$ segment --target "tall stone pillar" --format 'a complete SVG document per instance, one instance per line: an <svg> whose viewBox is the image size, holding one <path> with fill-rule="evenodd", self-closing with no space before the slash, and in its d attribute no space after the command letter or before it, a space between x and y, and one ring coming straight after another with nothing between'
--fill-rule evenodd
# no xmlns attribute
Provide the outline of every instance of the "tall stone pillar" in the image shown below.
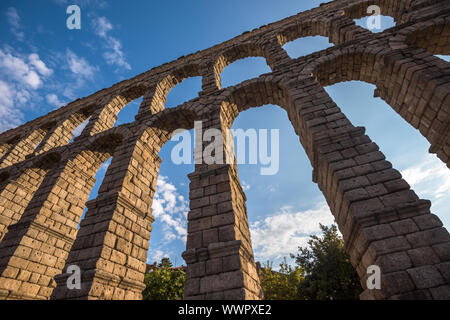
<svg viewBox="0 0 450 320"><path fill-rule="evenodd" d="M195 172L189 175L190 182L190 211L188 215L188 227L187 248L183 255L187 265L187 279L185 289L185 299L233 299L242 300L246 299L255 300L260 299L262 294L252 249L245 202L246 198L238 177L236 164L230 164L225 162L226 154L230 151L223 145L223 159L217 156L215 163L211 164L200 163L204 145L196 144L195 157L196 161ZM218 110L202 122L203 132L196 132L196 139L202 139L198 136L209 129L215 129L224 134L223 120Z"/></svg>
<svg viewBox="0 0 450 320"><path fill-rule="evenodd" d="M128 102L123 96L118 96L113 99L109 100L105 100L101 102L102 106L96 109L92 114L90 118L88 123L79 137L89 137L107 130L113 128L117 120L117 117L120 111Z"/></svg>
<svg viewBox="0 0 450 320"><path fill-rule="evenodd" d="M18 222L32 198L44 179L45 176L49 169L44 167L35 167L26 169L24 172L20 172L17 178L10 179L4 188L0 188L0 243L7 232L9 226Z"/></svg>
<svg viewBox="0 0 450 320"><path fill-rule="evenodd" d="M161 88L157 85L153 85L146 90L141 104L139 108L138 115L135 117L138 118L144 115L149 114L155 114L163 110L164 110L164 106L165 100L161 98L165 94L161 92Z"/></svg>
<svg viewBox="0 0 450 320"><path fill-rule="evenodd" d="M48 173L18 222L9 226L8 231L0 245L0 299L48 299L54 287L53 276L61 272L77 232L77 225L82 213L90 191L94 184L94 176L102 162L97 162L97 166L88 167L93 163L84 163L80 161L69 161L60 165Z"/></svg>
<svg viewBox="0 0 450 320"><path fill-rule="evenodd" d="M145 288L144 279L152 223L154 219L151 213L151 205L156 186L160 162L158 154L160 149L159 140L153 139L156 133L152 132L150 140L146 142L140 140L131 142L117 150L108 169L96 199L87 203L88 210L84 219L82 220L77 238L64 268L64 272L55 277L57 286L52 295L51 299L91 299L138 300L142 299L142 292ZM77 266L81 271L81 289L72 289L67 286L67 281L70 275L67 271L70 266Z"/></svg>
<svg viewBox="0 0 450 320"><path fill-rule="evenodd" d="M362 299L450 299L450 236L437 216L430 213L430 202L419 198L376 145L365 133L365 129L361 127L354 127L319 84L309 81L291 83L295 87L290 90L291 96L298 97L295 101L289 115L314 168L313 179L325 196L345 241L345 249L349 253L352 264L360 276L363 289ZM377 288L369 288L367 282L370 266L379 266L381 286Z"/></svg>

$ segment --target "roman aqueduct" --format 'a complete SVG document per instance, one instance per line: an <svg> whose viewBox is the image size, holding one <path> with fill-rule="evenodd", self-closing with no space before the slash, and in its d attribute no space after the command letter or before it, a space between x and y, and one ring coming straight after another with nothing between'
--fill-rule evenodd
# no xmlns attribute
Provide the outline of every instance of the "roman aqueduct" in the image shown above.
<svg viewBox="0 0 450 320"><path fill-rule="evenodd" d="M323 193L344 237L346 249L365 289L361 299L450 299L450 235L437 217L430 212L430 202L419 198L361 127L354 127L322 87L345 81L360 80L376 85L375 95L380 97L430 142L430 151L450 167L450 64L434 55L450 53L450 1L444 0L338 0L257 29L203 51L182 57L71 103L59 109L0 135L0 298L8 299L140 299L153 220L151 208L160 162L159 151L177 128L192 129L196 120L203 121L203 129L214 128L222 130L230 127L240 111L272 103L285 110L313 167L313 179ZM186 299L259 299L260 286L255 267L245 204L246 198L239 182L236 164L198 164L190 176L190 205L187 246L183 256L187 264ZM227 88L221 88L221 71L232 62L251 56L264 57L272 72ZM202 75L202 90L197 98L173 108L164 109L167 93L185 78ZM288 56L282 45L297 38L317 35L328 37L334 47L295 59ZM373 33L355 24L353 20L366 16L369 5L379 5L383 14L395 18L396 26L381 33ZM134 122L114 127L118 113L128 103L140 97L144 98ZM112 161L95 200L87 201L98 168L112 156ZM365 285L368 265L379 265L382 271L381 290L368 290ZM82 271L81 290L69 290L66 285L69 265L78 265ZM88 118L88 124L80 136L71 141L75 128ZM85 205L88 210L78 229Z"/></svg>

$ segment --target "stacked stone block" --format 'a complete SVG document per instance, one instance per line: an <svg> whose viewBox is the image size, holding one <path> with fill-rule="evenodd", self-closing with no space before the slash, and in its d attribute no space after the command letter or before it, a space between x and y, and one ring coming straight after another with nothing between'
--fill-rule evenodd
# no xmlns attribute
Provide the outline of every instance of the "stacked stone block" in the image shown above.
<svg viewBox="0 0 450 320"><path fill-rule="evenodd" d="M251 246L250 233L245 202L246 198L238 178L237 167L235 163L227 163L227 155L229 151L226 147L227 135L222 135L223 148L222 157L217 156L214 164L197 164L195 172L189 175L190 183L190 211L188 215L188 227L187 250L182 254L187 264L187 277L185 299L235 299L258 299L262 293ZM208 120L202 122L204 131L214 128L224 133L226 114L219 109L214 112ZM204 149L202 145L195 153L196 158L201 157Z"/></svg>
<svg viewBox="0 0 450 320"><path fill-rule="evenodd" d="M345 81L360 80L376 85L374 95L380 97L430 142L430 151L450 166L450 64L434 55L449 54L449 2L444 0L339 0L242 34L233 39L155 68L70 104L0 135L0 299L141 299L146 258L154 218L151 209L160 164L159 151L178 128L192 129L195 121L202 121L203 129L214 128L220 130L224 142L228 139L226 132L241 111L267 104L276 104L286 111L313 168L313 179L322 191L344 237L346 249L365 289L361 299L450 299L450 237L439 219L430 212L430 202L419 198L361 127L355 127L322 87ZM183 254L187 267L186 299L260 299L262 295L255 266L245 202L246 197L240 185L235 161L212 163L197 163L191 176L187 247ZM220 76L225 67L237 60L251 56L263 56L273 72L228 88L222 88ZM336 46L291 60L282 46L288 42L304 36L326 36ZM198 97L174 108L165 109L166 97L170 90L185 79L193 76L202 76L202 90ZM384 15L393 16L397 26L375 35L356 25L353 20L367 15L368 5L378 5ZM143 100L134 122L114 127L120 110L127 104L141 96ZM112 161L96 199L87 202L97 169L111 157ZM366 287L367 267L379 265L382 272L381 290L371 290ZM68 289L68 268L73 264L81 268L81 289ZM72 141L74 129L88 119L88 123L81 135ZM235 159L234 151L223 144L223 159ZM196 145L195 159L202 153L205 144ZM89 209L81 221L85 205Z"/></svg>

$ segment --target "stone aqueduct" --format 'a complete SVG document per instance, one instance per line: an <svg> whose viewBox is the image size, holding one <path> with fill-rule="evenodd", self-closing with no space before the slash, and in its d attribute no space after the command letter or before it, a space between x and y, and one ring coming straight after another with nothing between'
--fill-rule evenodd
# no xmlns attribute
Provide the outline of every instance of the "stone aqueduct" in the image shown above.
<svg viewBox="0 0 450 320"><path fill-rule="evenodd" d="M266 104L276 104L285 110L313 167L313 179L323 193L344 237L346 249L365 289L361 299L450 299L450 236L437 216L430 213L430 202L419 198L361 127L354 127L322 87L344 81L359 80L376 85L375 95L383 99L431 143L430 151L450 167L450 64L438 58L434 54L450 54L450 1L444 0L339 0L259 28L213 47L178 59L93 94L0 135L0 298L8 299L140 299L153 220L151 206L161 160L157 154L176 128L192 129L195 120L203 120L203 128L228 129L241 111ZM200 164L191 175L187 247L183 255L188 267L185 294L186 299L259 299L260 286L255 267L245 204L246 198L240 185L236 165ZM249 56L264 57L273 72L228 88L221 88L220 74L227 65ZM297 59L290 59L281 46L302 36L327 36L335 46ZM185 78L202 75L202 92L194 99L174 108L164 109L167 93ZM394 17L397 26L376 35L356 25L353 20L367 15L367 7L374 4L380 6L383 14ZM140 97L144 98L134 122L114 127L119 111L129 102ZM381 290L368 290L365 283L368 265L380 265L382 272ZM87 202L98 169L112 156L112 160L96 199ZM68 290L66 268L75 264L82 269L82 290ZM75 128L89 117L89 122L80 136L70 143ZM78 229L85 205L88 210Z"/></svg>

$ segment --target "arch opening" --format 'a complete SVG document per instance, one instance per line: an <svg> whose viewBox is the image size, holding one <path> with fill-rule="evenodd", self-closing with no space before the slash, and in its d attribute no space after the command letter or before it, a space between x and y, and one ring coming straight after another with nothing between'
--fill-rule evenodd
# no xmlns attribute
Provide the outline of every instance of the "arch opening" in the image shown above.
<svg viewBox="0 0 450 320"><path fill-rule="evenodd" d="M320 222L326 225L334 224L334 219L323 193L318 189L301 183L311 184L311 159L299 148L292 147L299 142L295 130L302 130L295 126L299 124L293 120L295 113L288 96L287 90L277 84L271 84L263 90L256 81L247 87L236 89L222 105L225 114L231 114L231 118L226 120L226 126L236 129L255 129L259 113L262 117L260 122L263 127L271 126L271 121L276 120L273 126L285 132L280 135L286 157L280 156L283 152L282 146L279 158L291 163L280 163L280 172L271 177L263 177L262 181L257 181L258 169L238 163L239 178L243 191L247 194L248 222L256 261L263 263L272 258L275 264L282 262L282 258L296 253L299 245L304 247L310 235L320 233ZM259 216L252 220L252 207L256 203ZM270 121L265 118L259 106L263 106ZM243 149L250 154L252 149L250 144ZM241 220L241 209L237 209L239 218ZM276 204L276 197L281 197L281 201ZM299 189L303 190L301 195L296 194ZM270 150L272 141L265 148ZM239 221L239 225L245 225L244 221ZM239 159L239 147L237 147L237 156ZM297 171L302 164L301 173ZM308 226L303 228L301 222ZM310 192L304 192L306 187ZM252 171L247 175L246 170ZM247 93L247 99L243 98ZM246 138L247 142L252 138ZM249 132L248 136L253 137Z"/></svg>
<svg viewBox="0 0 450 320"><path fill-rule="evenodd" d="M92 115L86 127L89 131L89 135L94 135L109 129L113 128L121 123L117 123L118 115L124 107L130 104L130 109L137 108L132 102L143 97L146 89L145 85L136 85L110 97L105 101L98 103L103 106L99 108ZM130 119L132 112L124 112L122 116L125 118L121 121L127 121ZM84 120L92 114L88 114Z"/></svg>
<svg viewBox="0 0 450 320"><path fill-rule="evenodd" d="M450 226L450 216L447 209L450 204L450 186L447 182L450 178L450 173L445 164L435 156L428 153L429 143L420 133L411 126L381 98L373 96L375 85L360 81L345 81L324 88L333 100L354 124L364 126L368 135L378 144L385 155L393 165L411 185L420 198L431 200L431 208L433 213L440 217L446 227Z"/></svg>
<svg viewBox="0 0 450 320"><path fill-rule="evenodd" d="M81 226L89 207L89 203L96 199L99 193L100 188L103 184L106 172L113 158L114 152L121 143L124 138L118 134L108 134L108 135L100 137L91 144L87 149L76 155L74 159L70 161L73 165L84 169L84 173L81 178L86 180L88 190L84 190L87 195L85 203L81 204L82 212L78 218L77 229L80 229Z"/></svg>
<svg viewBox="0 0 450 320"><path fill-rule="evenodd" d="M395 22L401 21L403 20L403 16L411 6L412 0L366 0L367 1L362 1L345 9L343 14L353 20L356 20L370 16L374 17L380 15L387 17L392 17Z"/></svg>
<svg viewBox="0 0 450 320"><path fill-rule="evenodd" d="M94 200L97 198L99 190L102 184L105 177L106 172L108 168L111 163L112 158L111 157L101 164L99 168L96 172L94 178L95 182L89 194L88 200L85 205L82 215L78 223L77 228L80 229L80 227L85 217L85 215L88 210L88 205L89 201Z"/></svg>
<svg viewBox="0 0 450 320"><path fill-rule="evenodd" d="M163 111L157 122L153 122L143 126L143 131L137 145L142 145L149 154L150 159L142 164L144 171L152 176L149 190L144 192L149 201L149 213L152 212L151 236L145 237L146 246L141 259L146 266L142 281L145 286L142 297L145 300L161 299L166 300L178 299L182 298L185 276L185 264L181 254L186 248L187 226L187 214L189 210L189 182L187 178L188 174L192 173L194 164L193 159L194 137L193 132L194 122L197 118L196 113L190 109L183 106L179 108ZM166 281L159 276L170 273L183 285L168 289ZM161 263L165 264L170 261L173 269L160 268Z"/></svg>
<svg viewBox="0 0 450 320"><path fill-rule="evenodd" d="M98 213L98 208L111 208L111 200L114 204L114 199L104 197L105 191L113 188L111 182L115 182L111 174L105 174L107 170L110 163L117 163L124 138L124 134L113 134L100 135L83 150L72 156L66 163L63 174L60 179L73 180L75 190L71 190L67 198L69 208L64 213L71 237L70 245L65 250L68 255L62 261L61 273L55 276L56 287L51 294L51 299L67 299L74 298L73 292L68 293L66 283L66 272L71 265L75 265L83 270L87 270L94 265L98 267L103 266L104 260L96 260L96 254L103 249L110 250L115 247L115 243L109 243L110 247L103 246L103 241L110 223L117 223L108 218L108 210ZM78 290L75 298L81 298L88 293ZM82 286L90 285L82 278ZM115 172L119 175L123 174L119 171ZM105 298L105 291L101 296Z"/></svg>
<svg viewBox="0 0 450 320"><path fill-rule="evenodd" d="M82 211L81 215L77 219L77 229L81 228L87 212L91 203L97 199L100 189L103 184L107 170L113 158L114 152L122 141L122 136L113 134L102 137L93 142L93 143L88 149L83 151L72 160L71 161L76 167L84 168L84 173L81 179L87 179L86 184L87 190L84 190L87 196L84 203L81 204Z"/></svg>
<svg viewBox="0 0 450 320"><path fill-rule="evenodd" d="M152 232L147 253L147 266L145 280L146 288L143 293L143 300L174 300L183 298L184 286L186 279L186 263L181 254L186 250L187 230L187 217L189 210L189 182L188 175L194 171L193 157L194 133L192 128L171 136L170 140L166 142L159 152L159 157L162 159L152 203L152 214L155 219L152 225ZM170 262L171 266L165 271L178 281L170 283L161 278L159 272L163 272L161 268L165 268L160 264Z"/></svg>
<svg viewBox="0 0 450 320"><path fill-rule="evenodd" d="M298 246L304 246L308 237L312 234L317 234L320 230L320 223L327 225L333 224L334 219L322 193L315 183L311 181L312 166L309 159L303 149L285 110L277 105L267 104L240 112L230 128L234 130L234 140L237 163L237 169L242 188L246 195L247 212L252 244L256 262L263 264L270 260L276 266L283 262L283 258L287 258L289 263L294 263L289 258L290 254L296 254ZM267 140L266 150L262 150L260 144ZM263 158L271 159L265 163L261 163ZM275 142L279 147L273 146Z"/></svg>
<svg viewBox="0 0 450 320"><path fill-rule="evenodd" d="M158 83L147 91L142 107L144 108L143 112L147 111L151 111L153 114L163 110L167 105L167 100L170 93L175 87L179 85L187 79L191 78L202 77L202 69L199 65L193 64L195 65L186 65L174 71L167 75ZM189 81L179 90L186 94L183 87L185 86L189 88L199 80L194 79ZM170 103L177 103L177 95L180 94L175 92L171 98L175 100Z"/></svg>
<svg viewBox="0 0 450 320"><path fill-rule="evenodd" d="M84 130L87 126L97 108L96 104L92 104L82 109L77 113L72 116L68 121L71 132L71 137L69 142L67 143L72 143L77 137L81 136Z"/></svg>
<svg viewBox="0 0 450 320"><path fill-rule="evenodd" d="M286 43L283 48L288 54L291 59L300 58L298 57L306 56L313 53L324 50L333 46L333 44L329 42L329 38L322 36L309 36L307 37L299 38Z"/></svg>
<svg viewBox="0 0 450 320"><path fill-rule="evenodd" d="M355 24L363 28L372 32L373 33L380 33L388 29L392 28L396 26L395 20L391 16L379 15L374 15L376 16L364 17L358 19L354 19Z"/></svg>
<svg viewBox="0 0 450 320"><path fill-rule="evenodd" d="M171 89L169 93L167 94L165 106L167 108L175 107L193 99L197 97L202 90L202 76L196 76L194 77L190 77L183 80Z"/></svg>
<svg viewBox="0 0 450 320"><path fill-rule="evenodd" d="M219 89L226 87L222 82L222 73L229 65L237 63L245 66L245 62L240 62L237 60L256 61L260 65L254 69L247 69L251 76L267 72L271 72L273 68L272 62L269 58L269 56L265 50L259 45L251 43L246 43L234 47L221 54L216 60L214 67L214 73L216 80L216 84ZM242 80L243 78L248 79L240 73L231 71L236 80L234 81L231 80L230 83L236 84L236 81ZM268 67L264 66L261 59L254 59L257 58L264 58L265 62Z"/></svg>
<svg viewBox="0 0 450 320"><path fill-rule="evenodd" d="M118 127L118 126L133 122L135 121L135 117L138 113L138 111L144 97L140 97L130 102L122 108L119 112L117 116L117 119L114 125L114 127Z"/></svg>
<svg viewBox="0 0 450 320"><path fill-rule="evenodd" d="M3 154L1 158L0 168L4 168L24 160L29 156L34 153L39 146L45 138L46 135L50 128L44 126L34 129L25 136L12 144L8 144L2 148L0 150Z"/></svg>
<svg viewBox="0 0 450 320"><path fill-rule="evenodd" d="M433 85L436 89L434 95L438 93L445 97L445 86L441 86L431 74L422 68L414 74L415 83L408 82L402 73L396 71L396 66L399 61L395 58L378 54L368 54L361 51L357 51L335 57L325 57L304 72L310 74L324 87L346 81L358 80L376 85L374 96L379 96L412 126L418 130L431 143L430 152L436 154L442 161L447 162L445 150L441 144L444 123L440 120L445 109L445 99L430 99L428 88ZM425 61L410 59L406 62L402 61L405 67L410 63L418 66Z"/></svg>
<svg viewBox="0 0 450 320"><path fill-rule="evenodd" d="M72 143L75 139L81 135L84 129L85 129L89 122L91 118L91 116L89 116L82 122L77 126L73 132L73 135L69 143Z"/></svg>
<svg viewBox="0 0 450 320"><path fill-rule="evenodd" d="M270 68L267 64L265 58L261 57L247 57L234 62L226 67L221 74L222 84L224 88L236 85L244 81L251 79L256 78L265 73L271 72Z"/></svg>
<svg viewBox="0 0 450 320"><path fill-rule="evenodd" d="M355 237L356 234L370 232L384 223L376 219L368 225L360 226L356 222L360 215L377 215L378 213L411 205L415 206L414 212L422 212L423 219L439 219L428 214L429 202L420 199L398 172L386 158L379 148L365 133L365 129L361 127L354 127L323 89L311 79L297 84L289 83L286 89L281 89L278 84L272 84L272 88L278 93L275 99L259 88L257 80L247 87L234 88L232 92L227 92L228 98L222 105L221 115L232 115L224 121L225 127L229 127L240 112L252 107L270 103L279 105L285 108L314 168L313 179L322 191L343 235L345 251L349 254L352 265L357 271L364 289L361 297L366 299L374 294L368 289L364 280L367 273L367 267L373 264L377 256L383 256L387 252L380 251L370 262L363 258L365 253L376 249L376 239L366 238ZM396 293L381 291L376 293L378 298L388 298ZM411 267L408 263L399 263L395 268L407 269ZM301 94L303 86L310 92L308 99ZM292 101L287 94L294 94L302 98ZM244 216L241 205L235 214L240 217ZM245 240L245 233L241 231L235 236ZM404 221L405 217L396 217L389 221ZM395 240L395 235L386 235L387 239ZM316 105L311 101L319 101ZM239 221L239 225L246 223ZM244 248L247 242L243 241ZM360 244L363 248L359 249Z"/></svg>

